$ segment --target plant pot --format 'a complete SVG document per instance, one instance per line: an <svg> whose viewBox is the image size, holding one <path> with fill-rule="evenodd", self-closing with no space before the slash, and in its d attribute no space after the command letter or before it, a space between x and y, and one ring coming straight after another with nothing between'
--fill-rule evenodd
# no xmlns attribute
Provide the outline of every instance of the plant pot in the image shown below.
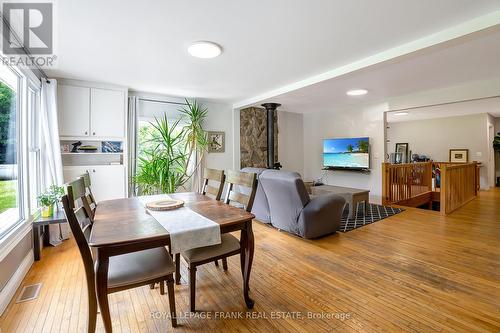
<svg viewBox="0 0 500 333"><path fill-rule="evenodd" d="M42 207L41 216L44 217L49 217L53 216L54 206L55 205L49 205L51 206L46 206Z"/></svg>

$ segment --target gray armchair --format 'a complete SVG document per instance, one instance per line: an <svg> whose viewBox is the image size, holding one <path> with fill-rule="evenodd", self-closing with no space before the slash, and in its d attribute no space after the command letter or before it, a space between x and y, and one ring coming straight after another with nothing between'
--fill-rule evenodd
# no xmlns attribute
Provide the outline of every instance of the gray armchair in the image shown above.
<svg viewBox="0 0 500 333"><path fill-rule="evenodd" d="M335 195L327 195L316 197L311 199L299 174L295 172L291 172L274 170L264 170L259 177L259 183L262 187L268 202L271 220L272 225L277 228L300 236L306 238L315 238L336 232L339 228L345 201L342 197Z"/></svg>

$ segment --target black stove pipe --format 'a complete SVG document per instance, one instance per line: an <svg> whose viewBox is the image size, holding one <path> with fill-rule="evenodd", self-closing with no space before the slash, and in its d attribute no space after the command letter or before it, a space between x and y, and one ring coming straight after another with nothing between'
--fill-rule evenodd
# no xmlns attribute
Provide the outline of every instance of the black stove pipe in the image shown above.
<svg viewBox="0 0 500 333"><path fill-rule="evenodd" d="M275 162L274 142L274 135L275 131L274 126L274 119L277 107L281 106L281 104L275 103L265 103L261 105L266 109L267 113L267 153L268 169L276 169L282 166Z"/></svg>

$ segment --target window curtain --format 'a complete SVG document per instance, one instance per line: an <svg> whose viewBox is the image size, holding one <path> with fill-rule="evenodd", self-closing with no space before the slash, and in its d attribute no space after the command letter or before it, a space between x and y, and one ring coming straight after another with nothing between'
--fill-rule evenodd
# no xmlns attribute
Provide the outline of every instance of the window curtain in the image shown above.
<svg viewBox="0 0 500 333"><path fill-rule="evenodd" d="M41 149L42 183L42 188L45 189L52 185L64 185L63 172L61 156L57 116L57 81L53 79L49 80L42 80L41 95L40 119L41 123ZM49 226L49 243L54 246L58 245L65 239L69 239L69 228L66 222L63 224L54 224Z"/></svg>
<svg viewBox="0 0 500 333"><path fill-rule="evenodd" d="M137 166L137 136L138 118L137 114L138 110L138 98L134 96L130 96L128 100L128 145L129 157L128 161L129 179L129 196L131 197L137 195L137 188L133 180L134 175L135 177Z"/></svg>
<svg viewBox="0 0 500 333"><path fill-rule="evenodd" d="M193 173L191 181L191 191L200 193L202 192L203 182L203 174L205 163L205 159L204 152L196 152L190 163L191 167L191 172Z"/></svg>

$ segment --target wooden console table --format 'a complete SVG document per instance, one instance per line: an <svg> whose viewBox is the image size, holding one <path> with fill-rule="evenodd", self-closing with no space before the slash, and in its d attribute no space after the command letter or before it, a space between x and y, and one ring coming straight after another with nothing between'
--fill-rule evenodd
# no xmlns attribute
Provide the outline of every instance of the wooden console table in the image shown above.
<svg viewBox="0 0 500 333"><path fill-rule="evenodd" d="M45 232L44 237L44 242L40 242L40 238L42 229L51 224L58 224L67 222L66 217L63 210L55 210L53 216L49 217L39 217L33 221L33 236L34 248L33 246L34 252L34 260L37 261L41 259L41 254L43 243L48 244L47 232Z"/></svg>
<svg viewBox="0 0 500 333"><path fill-rule="evenodd" d="M322 185L318 186L311 186L311 194L314 195L335 194L340 196L344 198L349 206L349 218L355 217L357 206L358 202L364 202L364 214L366 214L368 209L369 199L369 190L358 189L345 187L336 186L328 185Z"/></svg>

